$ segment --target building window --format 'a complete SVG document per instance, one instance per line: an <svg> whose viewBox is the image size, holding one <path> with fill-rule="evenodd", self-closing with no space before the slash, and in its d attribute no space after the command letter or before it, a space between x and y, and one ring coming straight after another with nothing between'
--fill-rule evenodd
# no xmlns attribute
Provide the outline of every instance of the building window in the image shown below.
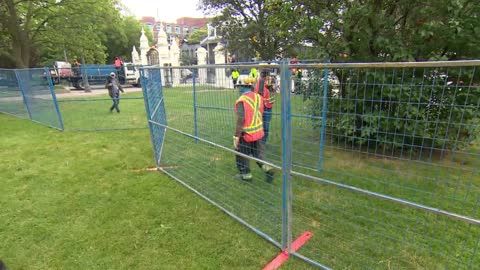
<svg viewBox="0 0 480 270"><path fill-rule="evenodd" d="M166 31L167 33L171 33L171 32L172 28L171 30L171 25L166 25Z"/></svg>
<svg viewBox="0 0 480 270"><path fill-rule="evenodd" d="M161 30L162 26L161 24L157 24L156 26L156 30L159 31L163 30L162 29Z"/></svg>
<svg viewBox="0 0 480 270"><path fill-rule="evenodd" d="M180 34L180 26L175 26L175 32L176 34Z"/></svg>
<svg viewBox="0 0 480 270"><path fill-rule="evenodd" d="M153 31L153 25L151 23L146 23L145 25L151 30L149 31Z"/></svg>
<svg viewBox="0 0 480 270"><path fill-rule="evenodd" d="M184 35L188 35L189 31L189 27L188 26L184 26L183 29L183 33Z"/></svg>
<svg viewBox="0 0 480 270"><path fill-rule="evenodd" d="M198 27L193 27L192 29L192 33L199 29Z"/></svg>

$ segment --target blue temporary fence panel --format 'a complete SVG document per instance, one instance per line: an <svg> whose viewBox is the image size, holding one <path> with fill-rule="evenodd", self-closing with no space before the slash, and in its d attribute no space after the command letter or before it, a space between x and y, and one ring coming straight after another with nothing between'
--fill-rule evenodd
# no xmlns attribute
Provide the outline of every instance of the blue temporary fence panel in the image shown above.
<svg viewBox="0 0 480 270"><path fill-rule="evenodd" d="M275 101L268 120L266 113L262 117L264 129L269 126L269 134L260 157L243 155L232 149L232 138L236 124L234 105L245 85L235 87L229 75L232 69L267 68L261 64L200 66L192 67L194 75L190 82L179 77L178 67L149 67L143 69L145 100L155 156L158 168L284 251L323 269L480 269L480 74L480 61L405 63L325 63L313 61L289 61L269 66L268 84ZM249 159L252 181L235 179L237 156ZM273 182L266 181L263 169L256 167L256 162L274 167L276 174ZM294 243L295 238L307 234L312 237L299 249Z"/></svg>
<svg viewBox="0 0 480 270"><path fill-rule="evenodd" d="M141 70L141 74L142 86L148 120L152 142L154 149L154 154L157 166L160 166L162 149L165 137L167 121L166 114L163 92L161 71L157 69L153 70Z"/></svg>
<svg viewBox="0 0 480 270"><path fill-rule="evenodd" d="M15 70L16 76L18 80L18 84L23 94L24 102L30 118L33 121L58 129L63 130L63 124L56 97L48 69L25 69L21 70Z"/></svg>
<svg viewBox="0 0 480 270"><path fill-rule="evenodd" d="M26 106L25 105L25 100L21 90L19 86L15 71L11 69L0 69L0 112L23 118L29 118L29 114Z"/></svg>

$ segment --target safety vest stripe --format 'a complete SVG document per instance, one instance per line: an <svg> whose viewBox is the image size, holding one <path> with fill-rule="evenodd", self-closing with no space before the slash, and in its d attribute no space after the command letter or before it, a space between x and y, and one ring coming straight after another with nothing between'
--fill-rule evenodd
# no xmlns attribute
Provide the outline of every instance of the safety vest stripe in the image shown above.
<svg viewBox="0 0 480 270"><path fill-rule="evenodd" d="M246 96L242 96L242 101L244 101L248 103L253 110L255 106L254 105L254 101L250 99L250 98Z"/></svg>
<svg viewBox="0 0 480 270"><path fill-rule="evenodd" d="M260 104L261 100L260 96L259 95L255 95L255 101L253 101L250 97L243 95L245 96L241 96L240 100L245 101L252 109L253 113L253 117L251 123L249 123L248 127L244 127L244 131L247 133L253 133L258 131L262 129L263 125L261 121L262 117L260 110L260 106L255 106L256 104Z"/></svg>
<svg viewBox="0 0 480 270"><path fill-rule="evenodd" d="M258 118L259 111L259 107L258 105L256 106L252 106L254 114L253 113L254 118L253 116L252 123L248 126L250 127L258 125L259 116ZM255 95L255 104L260 104L259 97L258 95Z"/></svg>

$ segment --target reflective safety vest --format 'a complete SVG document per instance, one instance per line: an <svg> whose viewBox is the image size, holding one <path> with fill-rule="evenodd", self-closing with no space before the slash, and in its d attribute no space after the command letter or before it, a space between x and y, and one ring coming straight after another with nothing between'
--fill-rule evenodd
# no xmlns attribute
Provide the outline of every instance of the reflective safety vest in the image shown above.
<svg viewBox="0 0 480 270"><path fill-rule="evenodd" d="M237 79L240 75L238 71L233 71L231 75L233 79Z"/></svg>
<svg viewBox="0 0 480 270"><path fill-rule="evenodd" d="M249 77L251 77L255 79L258 77L258 72L256 68L251 68L249 75Z"/></svg>
<svg viewBox="0 0 480 270"><path fill-rule="evenodd" d="M235 112L237 115L237 106L241 104L238 103L243 103L244 113L244 117L243 130L244 134L243 137L246 142L254 142L259 140L264 137L264 132L262 118L264 107L261 96L255 93L250 91L240 96L238 100L235 103Z"/></svg>
<svg viewBox="0 0 480 270"><path fill-rule="evenodd" d="M275 98L274 93L270 93L270 92L267 86L268 86L268 82L267 78L262 78L257 81L257 82L254 87L254 92L261 95L263 98L265 107L271 109L273 106L274 101L275 103ZM261 84L263 84L263 88L262 89Z"/></svg>

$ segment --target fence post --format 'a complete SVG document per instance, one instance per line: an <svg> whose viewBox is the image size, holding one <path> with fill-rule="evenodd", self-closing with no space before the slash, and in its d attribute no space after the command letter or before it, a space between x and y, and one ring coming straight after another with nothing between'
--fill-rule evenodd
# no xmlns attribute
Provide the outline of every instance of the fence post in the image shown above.
<svg viewBox="0 0 480 270"><path fill-rule="evenodd" d="M144 99L144 103L147 116L147 120L149 129L150 137L152 142L152 146L154 151L154 157L157 167L160 165L159 162L160 156L159 158L156 150L154 136L153 129L153 125L150 120L152 120L151 116L150 103L147 88L147 80L145 76L145 71L142 67L142 69L140 69L140 77L143 95Z"/></svg>
<svg viewBox="0 0 480 270"><path fill-rule="evenodd" d="M288 67L288 61L285 60L281 62L281 111L282 133L282 249L291 252L292 234L292 215L291 217L292 209L292 194L291 179L292 157L291 118L291 108L290 95L291 91L290 76L290 71Z"/></svg>
<svg viewBox="0 0 480 270"><path fill-rule="evenodd" d="M19 87L22 94L24 104L27 110L29 117L30 120L32 120L32 116L30 108L28 99L26 94L26 90L24 85L22 81L22 76L20 76L19 71L20 70L15 69L15 75L17 80L18 86Z"/></svg>
<svg viewBox="0 0 480 270"><path fill-rule="evenodd" d="M328 78L329 72L328 68L324 68L323 98L322 111L322 115L321 122L322 120L321 129L321 133L319 149L319 154L318 171L320 172L322 169L323 163L324 149L324 145L326 128L326 124L327 120L328 92L329 83Z"/></svg>
<svg viewBox="0 0 480 270"><path fill-rule="evenodd" d="M53 84L49 68L46 67L44 68L45 72L49 87L52 97L52 101L53 101L58 118L60 126L60 130L63 131L64 131L64 126L61 113L57 102L55 89Z"/></svg>
<svg viewBox="0 0 480 270"><path fill-rule="evenodd" d="M194 69L193 72L193 76L192 80L193 84L193 100L194 118L194 129L195 143L199 142L198 141L198 135L197 116L197 110L196 103L197 105L196 96L196 77L197 69Z"/></svg>

